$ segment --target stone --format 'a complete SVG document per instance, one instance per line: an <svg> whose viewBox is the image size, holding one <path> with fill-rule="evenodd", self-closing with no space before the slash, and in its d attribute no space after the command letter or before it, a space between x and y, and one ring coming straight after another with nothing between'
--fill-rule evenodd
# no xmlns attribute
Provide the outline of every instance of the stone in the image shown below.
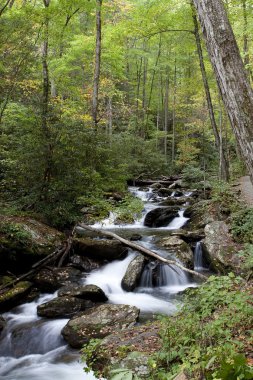
<svg viewBox="0 0 253 380"><path fill-rule="evenodd" d="M205 224L211 223L216 220L217 220L218 216L217 215L217 210L216 210L211 202L207 200L202 200L200 201L195 203L187 208L186 209L184 213L184 216L190 219L187 224L186 228L192 230L198 229L202 229L207 225Z"/></svg>
<svg viewBox="0 0 253 380"><path fill-rule="evenodd" d="M148 364L149 359L152 355L160 350L162 346L162 341L160 335L160 329L159 324L157 322L150 324L144 324L123 330L114 332L103 339L96 350L95 354L92 358L92 362L87 364L95 371L99 371L104 378L111 378L111 369L125 368L132 371L139 378L151 378L150 367Z"/></svg>
<svg viewBox="0 0 253 380"><path fill-rule="evenodd" d="M57 268L53 267L49 268L48 267L43 269L34 277L34 282L39 289L46 292L52 292L58 289L63 286L70 285L68 284L74 283L78 284L82 276L81 271L77 269L69 267Z"/></svg>
<svg viewBox="0 0 253 380"><path fill-rule="evenodd" d="M88 300L84 300L79 298L73 297L65 296L63 297L58 297L48 302L42 304L37 307L37 314L42 317L51 318L60 318L71 317L77 313L81 311L85 310L94 306L94 303Z"/></svg>
<svg viewBox="0 0 253 380"><path fill-rule="evenodd" d="M117 259L123 259L127 254L127 248L121 243L117 241L107 239L95 240L88 238L75 238L73 241L73 249L76 254L97 260L98 259L104 259L110 261Z"/></svg>
<svg viewBox="0 0 253 380"><path fill-rule="evenodd" d="M24 282L19 282L12 288L0 294L0 311L6 311L22 303L31 291L32 289L33 284L32 283L27 281L22 281Z"/></svg>
<svg viewBox="0 0 253 380"><path fill-rule="evenodd" d="M2 331L5 327L6 325L6 323L5 319L1 316L0 317L0 335Z"/></svg>
<svg viewBox="0 0 253 380"><path fill-rule="evenodd" d="M167 196L171 196L173 192L173 190L172 189L164 188L159 188L158 192L157 193L158 195L162 197Z"/></svg>
<svg viewBox="0 0 253 380"><path fill-rule="evenodd" d="M80 348L91 339L96 338L102 338L119 329L125 329L134 325L138 319L139 311L136 307L127 305L119 305L105 304L85 311L72 318L62 330L62 335L69 345L75 348Z"/></svg>
<svg viewBox="0 0 253 380"><path fill-rule="evenodd" d="M70 262L72 265L74 267L87 273L100 268L103 263L103 262L91 259L92 258L85 257L78 255L75 254L70 257ZM106 262L107 261L104 261L104 265Z"/></svg>
<svg viewBox="0 0 253 380"><path fill-rule="evenodd" d="M160 227L167 226L174 218L178 216L178 211L181 209L178 207L160 207L152 210L147 214L144 221L144 225L148 227Z"/></svg>
<svg viewBox="0 0 253 380"><path fill-rule="evenodd" d="M180 260L185 267L193 269L194 263L193 253L189 245L183 240L176 236L171 236L161 240L159 243L160 246L166 249L173 254L176 258Z"/></svg>
<svg viewBox="0 0 253 380"><path fill-rule="evenodd" d="M0 273L4 274L7 270L15 274L24 273L30 269L32 265L54 251L56 247L60 245L62 240L64 239L64 235L55 229L48 226L34 219L27 217L13 217L0 215Z"/></svg>
<svg viewBox="0 0 253 380"><path fill-rule="evenodd" d="M130 240L131 241L138 241L142 239L142 236L141 235L136 233L136 234L131 235Z"/></svg>
<svg viewBox="0 0 253 380"><path fill-rule="evenodd" d="M171 233L171 236L176 236L180 238L186 242L187 243L197 242L205 238L204 230L202 228L201 230L189 231L181 229L177 230L176 230Z"/></svg>
<svg viewBox="0 0 253 380"><path fill-rule="evenodd" d="M145 257L142 255L138 254L130 263L124 276L121 283L123 289L129 292L133 291L137 286L143 270L144 269L145 261Z"/></svg>
<svg viewBox="0 0 253 380"><path fill-rule="evenodd" d="M207 258L211 265L212 269L219 273L224 274L232 271L238 274L240 273L240 259L237 253L242 249L242 246L235 242L230 234L228 225L222 221L217 221L206 225L205 230L205 238L203 242L203 249Z"/></svg>
<svg viewBox="0 0 253 380"><path fill-rule="evenodd" d="M174 379L175 380L188 380L188 376L187 378L186 376L182 371L181 373L177 375Z"/></svg>
<svg viewBox="0 0 253 380"><path fill-rule="evenodd" d="M96 302L105 302L109 300L102 289L95 285L87 285L81 286L69 285L71 286L66 286L62 288L58 291L58 297L75 297Z"/></svg>

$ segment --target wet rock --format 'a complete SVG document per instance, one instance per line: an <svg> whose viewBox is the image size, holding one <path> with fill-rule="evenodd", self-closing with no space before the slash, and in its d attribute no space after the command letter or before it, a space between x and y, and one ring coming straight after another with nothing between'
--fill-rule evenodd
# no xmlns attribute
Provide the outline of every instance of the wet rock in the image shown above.
<svg viewBox="0 0 253 380"><path fill-rule="evenodd" d="M177 375L174 379L175 380L188 380L188 378L182 371L181 373Z"/></svg>
<svg viewBox="0 0 253 380"><path fill-rule="evenodd" d="M5 327L6 325L6 323L5 319L1 316L0 317L0 335L2 331Z"/></svg>
<svg viewBox="0 0 253 380"><path fill-rule="evenodd" d="M99 269L104 262L105 265L106 261L103 262L94 260L90 258L81 256L79 255L72 255L70 259L71 264L78 269L79 269L85 272L90 272L96 269Z"/></svg>
<svg viewBox="0 0 253 380"><path fill-rule="evenodd" d="M37 287L41 290L47 292L52 292L58 289L63 286L70 285L68 284L74 283L78 284L82 275L81 271L77 269L69 267L61 268L56 268L52 267L50 268L46 267L48 268L44 268L35 276L34 281Z"/></svg>
<svg viewBox="0 0 253 380"><path fill-rule="evenodd" d="M175 236L173 236L166 238L162 239L159 243L159 245L166 249L170 252L183 263L184 266L189 268L193 268L194 259L193 257L193 253L191 249L187 243L183 240Z"/></svg>
<svg viewBox="0 0 253 380"><path fill-rule="evenodd" d="M85 310L94 306L94 304L92 301L80 299L81 298L71 297L66 296L64 297L58 297L48 302L42 304L37 307L37 314L42 317L51 318L58 318L71 317L77 313L81 311Z"/></svg>
<svg viewBox="0 0 253 380"><path fill-rule="evenodd" d="M62 334L65 340L74 348L79 348L83 346L83 344L88 343L91 338L102 338L119 329L124 329L134 325L138 318L139 311L136 307L127 305L118 305L106 304L88 310L71 319L63 329Z"/></svg>
<svg viewBox="0 0 253 380"><path fill-rule="evenodd" d="M173 190L168 188L160 188L158 191L158 195L162 197L167 196L171 196L173 192Z"/></svg>
<svg viewBox="0 0 253 380"><path fill-rule="evenodd" d="M184 197L178 198L170 197L172 198L167 198L167 199L159 203L159 206L170 206L179 205L183 205L187 203L188 205L192 203L193 201L193 199L189 197Z"/></svg>
<svg viewBox="0 0 253 380"><path fill-rule="evenodd" d="M201 230L189 231L181 229L180 229L171 233L171 236L176 236L180 238L186 242L187 243L197 242L205 238L204 230L202 228Z"/></svg>
<svg viewBox="0 0 253 380"><path fill-rule="evenodd" d="M217 221L207 225L205 228L205 233L206 237L203 242L203 246L204 252L213 269L219 273L224 274L231 270L236 273L240 273L240 259L238 253L242 247L242 246L234 242L230 233L228 225L222 221Z"/></svg>
<svg viewBox="0 0 253 380"><path fill-rule="evenodd" d="M124 276L121 283L123 289L127 291L133 291L136 287L141 276L145 263L145 257L142 255L137 255L130 263Z"/></svg>
<svg viewBox="0 0 253 380"><path fill-rule="evenodd" d="M110 240L95 240L87 238L76 238L73 242L73 248L75 253L79 255L94 259L105 259L111 261L117 259L122 259L127 255L127 250L125 246L118 241Z"/></svg>
<svg viewBox="0 0 253 380"><path fill-rule="evenodd" d="M133 234L132 236L131 234L130 241L137 241L142 239L142 236L139 234Z"/></svg>
<svg viewBox="0 0 253 380"><path fill-rule="evenodd" d="M0 311L6 311L22 303L29 293L31 292L32 288L32 283L27 281L23 281L18 283L12 288L0 294Z"/></svg>
<svg viewBox="0 0 253 380"><path fill-rule="evenodd" d="M59 290L58 295L60 297L75 297L83 299L90 300L94 302L106 302L108 299L102 289L95 285L86 285L82 286L68 286L64 287Z"/></svg>
<svg viewBox="0 0 253 380"><path fill-rule="evenodd" d="M159 189L163 186L158 182L154 183L150 186L152 189Z"/></svg>
<svg viewBox="0 0 253 380"><path fill-rule="evenodd" d="M132 370L134 374L140 378L151 378L150 367L148 363L150 356L161 349L162 343L159 333L159 323L152 323L152 324L137 326L121 331L117 331L103 339L91 358L91 363L86 363L91 366L94 371L98 371L106 378L111 378L111 371L114 369L125 369Z"/></svg>
<svg viewBox="0 0 253 380"><path fill-rule="evenodd" d="M148 227L160 227L167 226L174 218L178 216L178 211L181 209L178 207L161 207L150 211L146 216L144 221L144 225Z"/></svg>

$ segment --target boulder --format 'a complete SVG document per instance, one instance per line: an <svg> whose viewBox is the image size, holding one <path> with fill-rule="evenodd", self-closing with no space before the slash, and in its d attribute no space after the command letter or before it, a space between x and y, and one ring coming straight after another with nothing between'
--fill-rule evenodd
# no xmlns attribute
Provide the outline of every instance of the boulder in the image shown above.
<svg viewBox="0 0 253 380"><path fill-rule="evenodd" d="M51 318L60 318L71 317L77 313L81 311L85 310L94 306L94 303L91 301L78 298L74 297L65 296L63 297L58 297L48 302L42 304L37 307L37 314L42 317Z"/></svg>
<svg viewBox="0 0 253 380"><path fill-rule="evenodd" d="M159 188L158 192L157 193L158 195L162 197L171 196L174 190L167 188Z"/></svg>
<svg viewBox="0 0 253 380"><path fill-rule="evenodd" d="M206 256L212 267L215 271L219 273L224 274L232 270L232 271L236 273L240 273L240 259L237 253L242 249L242 246L237 243L233 241L231 234L229 232L229 227L225 222L221 221L217 221L207 225L205 228L205 233L206 237L203 242L203 248Z"/></svg>
<svg viewBox="0 0 253 380"><path fill-rule="evenodd" d="M184 216L190 219L187 224L186 228L192 230L198 229L202 229L207 225L205 224L211 223L216 220L217 220L218 216L217 215L217 210L216 210L211 202L206 200L202 200L202 201L197 202L185 209Z"/></svg>
<svg viewBox="0 0 253 380"><path fill-rule="evenodd" d="M134 233L136 234L132 234L130 238L130 241L138 241L142 239L142 236L140 234Z"/></svg>
<svg viewBox="0 0 253 380"><path fill-rule="evenodd" d="M130 263L124 276L121 283L123 289L129 292L134 290L136 287L141 276L145 263L145 257L142 255L138 254Z"/></svg>
<svg viewBox="0 0 253 380"><path fill-rule="evenodd" d="M159 203L159 206L171 206L180 205L184 205L185 203L190 204L194 201L193 200L191 197L184 197L178 198L170 197L166 199Z"/></svg>
<svg viewBox="0 0 253 380"><path fill-rule="evenodd" d="M0 317L0 335L2 331L5 327L6 325L6 323L5 319L1 316Z"/></svg>
<svg viewBox="0 0 253 380"><path fill-rule="evenodd" d="M40 260L45 256L54 251L64 238L63 234L56 230L34 219L26 217L10 217L1 215L0 220L0 273L4 273L8 270L16 274L26 272L36 262Z"/></svg>
<svg viewBox="0 0 253 380"><path fill-rule="evenodd" d="M68 285L74 283L78 284L82 275L81 271L77 269L69 267L58 268L52 267L51 268L47 267L42 269L34 278L34 282L39 289L46 292L52 292L60 288L60 287Z"/></svg>
<svg viewBox="0 0 253 380"><path fill-rule="evenodd" d="M117 259L122 259L126 256L127 252L127 248L121 243L117 241L107 239L95 240L88 238L77 238L73 240L73 249L76 254L97 260L98 259L104 259L110 261Z"/></svg>
<svg viewBox="0 0 253 380"><path fill-rule="evenodd" d="M193 252L189 246L185 241L181 239L176 236L171 236L166 238L165 238L160 241L159 244L161 247L165 248L177 258L180 260L185 267L189 268L193 268L194 264Z"/></svg>
<svg viewBox="0 0 253 380"><path fill-rule="evenodd" d="M123 369L130 370L139 378L143 378L147 379L152 377L150 365L148 363L150 357L161 349L162 345L162 341L159 333L160 328L158 323L153 323L134 327L121 331L117 331L104 338L88 360L87 364L96 372L100 372L104 378L112 378L112 369Z"/></svg>
<svg viewBox="0 0 253 380"><path fill-rule="evenodd" d="M100 268L103 263L103 262L91 259L92 258L85 257L78 255L75 254L70 257L70 262L72 265L74 267L78 269L88 273L92 271ZM104 261L104 263L105 265L106 261Z"/></svg>
<svg viewBox="0 0 253 380"><path fill-rule="evenodd" d="M202 228L201 230L189 231L181 229L178 230L174 231L171 234L171 236L176 236L180 238L186 242L186 243L190 243L197 242L205 238L204 230Z"/></svg>
<svg viewBox="0 0 253 380"><path fill-rule="evenodd" d="M26 298L31 291L32 289L32 283L27 281L22 281L24 282L19 282L12 288L0 294L0 311L6 311L22 303Z"/></svg>
<svg viewBox="0 0 253 380"><path fill-rule="evenodd" d="M178 216L178 212L180 209L180 207L160 207L152 210L147 214L144 221L144 225L148 227L160 227L167 226L174 218Z"/></svg>
<svg viewBox="0 0 253 380"><path fill-rule="evenodd" d="M71 286L67 286L60 289L58 293L58 297L75 297L96 302L106 302L108 299L102 289L95 285L91 285L77 286L73 285Z"/></svg>
<svg viewBox="0 0 253 380"><path fill-rule="evenodd" d="M62 334L64 338L69 344L71 346L75 348L80 348L92 338L102 338L119 329L125 329L135 324L139 315L139 309L133 306L125 305L119 305L105 304L88 310L72 318L62 330Z"/></svg>

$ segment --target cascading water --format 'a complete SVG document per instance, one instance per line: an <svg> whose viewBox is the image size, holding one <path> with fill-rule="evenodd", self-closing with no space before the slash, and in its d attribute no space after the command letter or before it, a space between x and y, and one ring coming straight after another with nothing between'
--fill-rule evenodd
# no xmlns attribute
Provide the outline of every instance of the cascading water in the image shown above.
<svg viewBox="0 0 253 380"><path fill-rule="evenodd" d="M96 378L91 374L84 374L83 368L83 364L78 362L77 353L69 348L64 341L60 334L61 330L67 322L67 319L47 320L37 317L37 306L42 303L50 300L54 298L57 294L41 295L37 301L31 302L18 307L10 312L3 315L7 322L7 326L2 333L0 339L0 380L50 380L55 379L68 380L72 378L76 380L91 380Z"/></svg>
<svg viewBox="0 0 253 380"><path fill-rule="evenodd" d="M202 244L201 242L197 242L196 245L194 252L194 270L197 271L204 271L209 269L205 266L205 265L203 253Z"/></svg>

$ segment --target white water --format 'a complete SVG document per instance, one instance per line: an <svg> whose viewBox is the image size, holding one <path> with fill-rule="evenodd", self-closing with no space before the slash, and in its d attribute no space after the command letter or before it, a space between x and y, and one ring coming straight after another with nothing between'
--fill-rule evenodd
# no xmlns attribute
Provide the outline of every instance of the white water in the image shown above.
<svg viewBox="0 0 253 380"><path fill-rule="evenodd" d="M205 271L209 269L205 266L204 261L203 253L202 244L201 242L197 242L194 252L194 270L197 271Z"/></svg>
<svg viewBox="0 0 253 380"><path fill-rule="evenodd" d="M77 356L75 351L68 348L60 334L62 329L67 323L68 319L45 320L37 316L37 306L54 298L57 293L51 294L43 295L36 301L24 304L20 306L8 313L2 314L7 322L7 326L2 333L0 341L0 380L51 380L55 379L68 380L72 378L75 380L91 380L96 378L91 374L85 374L83 369L84 363L78 362Z"/></svg>

